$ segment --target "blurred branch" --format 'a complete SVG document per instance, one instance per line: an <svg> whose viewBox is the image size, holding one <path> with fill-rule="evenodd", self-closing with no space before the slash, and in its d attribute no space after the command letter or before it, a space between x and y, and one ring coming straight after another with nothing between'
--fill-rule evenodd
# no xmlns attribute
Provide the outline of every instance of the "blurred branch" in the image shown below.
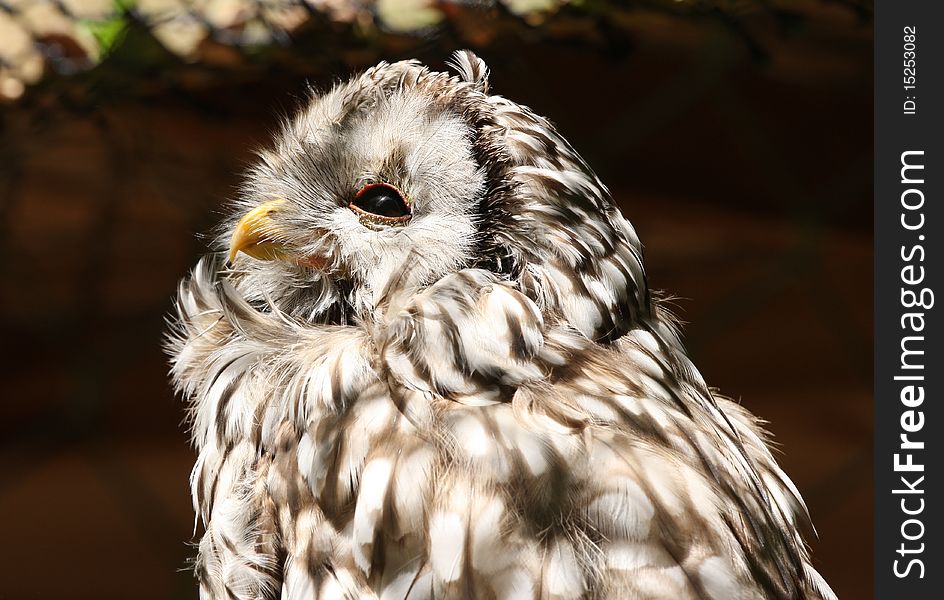
<svg viewBox="0 0 944 600"><path fill-rule="evenodd" d="M403 56L434 43L447 51L460 47L484 48L503 43L562 42L594 46L616 54L632 48L633 28L639 15L656 13L683 20L719 23L759 59L767 53L750 29L753 23L764 22L786 33L796 28L810 2L755 0L139 0L0 0L0 102L14 102L30 94L32 88L62 90L66 79L82 72L83 76L65 87L72 92L88 93L95 89L144 95L158 86L202 87L222 77L237 81L276 69L310 76L337 70L339 64L357 68L370 65L382 57ZM823 0L868 21L872 13L872 0Z"/></svg>

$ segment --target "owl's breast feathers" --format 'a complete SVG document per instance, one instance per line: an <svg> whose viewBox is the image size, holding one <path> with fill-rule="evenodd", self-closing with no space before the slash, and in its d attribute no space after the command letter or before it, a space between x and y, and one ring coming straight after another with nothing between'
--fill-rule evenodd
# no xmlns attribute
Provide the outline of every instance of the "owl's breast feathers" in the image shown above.
<svg viewBox="0 0 944 600"><path fill-rule="evenodd" d="M796 489L774 461L755 419L736 403L712 397L657 310L611 344L593 342L558 311L549 311L524 287L478 269L462 270L427 287L390 291L374 322L348 326L310 325L248 304L225 279L218 279L215 261L206 258L181 288L173 347L175 382L190 401L193 437L200 454L191 478L194 503L205 529L196 566L204 597L367 598L708 598L718 600L766 598L833 598L830 589L811 566L799 529L808 519Z"/></svg>

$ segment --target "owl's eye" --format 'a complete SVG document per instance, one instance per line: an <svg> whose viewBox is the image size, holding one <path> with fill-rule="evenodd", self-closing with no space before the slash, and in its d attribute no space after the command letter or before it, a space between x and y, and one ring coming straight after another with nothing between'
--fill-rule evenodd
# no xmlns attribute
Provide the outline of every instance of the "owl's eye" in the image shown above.
<svg viewBox="0 0 944 600"><path fill-rule="evenodd" d="M391 225L403 225L411 218L411 209L401 191L389 184L381 183L375 183L363 187L348 206L364 220L374 224Z"/></svg>

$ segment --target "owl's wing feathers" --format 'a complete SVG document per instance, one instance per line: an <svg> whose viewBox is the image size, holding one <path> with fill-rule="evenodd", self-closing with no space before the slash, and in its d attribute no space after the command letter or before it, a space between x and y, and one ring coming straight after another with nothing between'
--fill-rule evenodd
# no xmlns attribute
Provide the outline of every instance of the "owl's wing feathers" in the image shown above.
<svg viewBox="0 0 944 600"><path fill-rule="evenodd" d="M464 596L505 598L830 598L831 594L811 567L795 526L806 517L796 491L776 465L752 416L728 400L715 401L701 384L680 375L693 370L660 330L634 329L608 348L592 342L561 317L544 318L533 300L490 273L474 269L456 273L419 292L369 333L357 327L310 327L249 305L229 286L213 279L214 264L207 260L182 288L174 374L193 401L194 432L201 453L193 474L194 497L206 528L197 565L206 597L266 597L281 586L285 598L435 598Z"/></svg>

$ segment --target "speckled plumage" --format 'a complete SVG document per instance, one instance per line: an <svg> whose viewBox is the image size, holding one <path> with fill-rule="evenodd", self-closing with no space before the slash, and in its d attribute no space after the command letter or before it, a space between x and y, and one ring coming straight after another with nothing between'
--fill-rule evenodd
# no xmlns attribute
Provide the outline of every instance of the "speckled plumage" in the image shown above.
<svg viewBox="0 0 944 600"><path fill-rule="evenodd" d="M597 177L547 121L514 102L488 94L486 65L469 52L455 55L457 77L430 71L413 61L380 65L312 100L279 134L273 149L261 152L221 237L221 251L243 213L273 199L283 199L265 232L280 253L261 259L241 254L229 267L217 255L204 258L181 287L169 344L175 384L190 404L190 424L199 454L191 480L195 508L205 529L195 566L203 598L409 598L832 599L834 595L813 568L799 530L809 521L798 492L773 459L758 421L738 404L712 394L684 352L671 319L647 289L639 240ZM381 181L399 187L413 211L404 227L366 226L347 205L363 186Z"/></svg>

